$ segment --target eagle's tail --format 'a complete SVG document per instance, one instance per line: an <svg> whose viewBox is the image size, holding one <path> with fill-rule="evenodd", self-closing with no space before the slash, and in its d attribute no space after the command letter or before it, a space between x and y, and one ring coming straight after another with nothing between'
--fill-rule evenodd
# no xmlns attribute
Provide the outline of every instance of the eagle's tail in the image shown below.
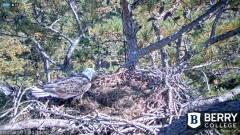
<svg viewBox="0 0 240 135"><path fill-rule="evenodd" d="M38 98L42 97L46 97L51 95L50 94L46 92L42 89L35 87L33 87L32 90L32 95Z"/></svg>

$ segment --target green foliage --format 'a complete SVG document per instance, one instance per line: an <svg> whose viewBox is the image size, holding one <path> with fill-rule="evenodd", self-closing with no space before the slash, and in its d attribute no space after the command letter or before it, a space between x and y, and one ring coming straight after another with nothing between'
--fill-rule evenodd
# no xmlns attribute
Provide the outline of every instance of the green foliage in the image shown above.
<svg viewBox="0 0 240 135"><path fill-rule="evenodd" d="M16 38L6 37L0 37L0 47L1 45L0 52L0 66L1 64L0 71L0 78L2 78L7 75L11 75L25 71L24 70L24 69L28 63L27 58L25 55L30 51L27 47L20 43Z"/></svg>

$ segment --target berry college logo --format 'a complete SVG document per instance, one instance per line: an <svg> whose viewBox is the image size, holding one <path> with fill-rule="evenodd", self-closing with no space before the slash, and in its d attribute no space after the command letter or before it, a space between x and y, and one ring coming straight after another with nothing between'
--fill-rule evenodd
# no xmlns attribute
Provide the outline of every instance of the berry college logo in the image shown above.
<svg viewBox="0 0 240 135"><path fill-rule="evenodd" d="M201 125L201 121L200 116L201 118L201 113L193 112L192 113L188 113L188 123L187 121L188 126L192 128L196 128L200 126Z"/></svg>

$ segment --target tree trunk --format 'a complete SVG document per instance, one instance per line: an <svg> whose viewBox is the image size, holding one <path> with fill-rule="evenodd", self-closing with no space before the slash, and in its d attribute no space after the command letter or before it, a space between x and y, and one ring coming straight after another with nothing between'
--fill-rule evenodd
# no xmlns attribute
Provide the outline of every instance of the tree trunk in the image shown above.
<svg viewBox="0 0 240 135"><path fill-rule="evenodd" d="M126 64L128 68L134 68L137 63L137 61L140 59L136 56L133 55L137 53L137 38L136 34L139 29L138 25L135 22L134 24L133 16L133 12L132 14L133 9L132 9L130 4L128 0L121 0L122 15L123 30L124 36L126 42L127 50L127 59Z"/></svg>

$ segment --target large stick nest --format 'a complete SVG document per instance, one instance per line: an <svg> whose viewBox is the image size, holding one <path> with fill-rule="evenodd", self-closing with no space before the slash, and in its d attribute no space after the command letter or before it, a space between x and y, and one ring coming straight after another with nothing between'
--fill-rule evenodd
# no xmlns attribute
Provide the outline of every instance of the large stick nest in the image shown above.
<svg viewBox="0 0 240 135"><path fill-rule="evenodd" d="M18 112L10 122L14 122L30 119L71 119L85 121L89 124L84 125L87 130L78 130L79 133L90 133L97 132L97 133L105 132L115 132L121 130L125 131L124 133L138 132L145 133L156 133L160 128L167 124L170 124L172 120L180 116L179 111L183 103L189 100L188 92L185 85L178 75L170 74L166 76L166 82L164 83L162 71L158 70L151 71L141 70L136 70L130 71L125 69L121 69L116 73L98 76L92 83L92 87L83 97L80 102L76 102L73 100L68 101L58 100L52 98L47 101L45 100L35 101L26 101L19 103ZM99 123L96 121L102 121L107 122L111 121L113 125ZM169 90L171 90L171 102L169 105ZM114 121L118 123L114 125ZM104 114L104 119L103 116L99 114Z"/></svg>

